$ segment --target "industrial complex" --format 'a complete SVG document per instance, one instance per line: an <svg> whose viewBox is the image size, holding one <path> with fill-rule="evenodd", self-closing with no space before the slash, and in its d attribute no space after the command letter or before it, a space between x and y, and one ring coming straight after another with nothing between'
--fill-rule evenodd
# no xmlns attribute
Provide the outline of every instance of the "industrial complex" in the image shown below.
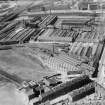
<svg viewBox="0 0 105 105"><path fill-rule="evenodd" d="M0 105L105 105L105 42L105 0L29 0L25 1L21 0L12 1L8 0L7 1L3 0L5 1L0 1L0 94ZM5 88L7 89L9 87L8 94L6 93ZM15 91L15 94L9 93L9 92ZM10 102L10 97L14 97ZM5 100L2 98L5 97Z"/></svg>

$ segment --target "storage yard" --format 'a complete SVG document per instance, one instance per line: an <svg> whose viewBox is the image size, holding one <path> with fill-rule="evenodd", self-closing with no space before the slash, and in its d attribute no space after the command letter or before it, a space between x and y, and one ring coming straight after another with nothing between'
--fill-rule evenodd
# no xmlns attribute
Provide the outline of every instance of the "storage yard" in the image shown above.
<svg viewBox="0 0 105 105"><path fill-rule="evenodd" d="M46 0L34 1L35 0L27 1L21 1L0 1L0 63L0 105L64 105L105 105L105 73L104 69L105 53L105 8L105 2L94 1L72 0L58 0L50 1Z"/></svg>

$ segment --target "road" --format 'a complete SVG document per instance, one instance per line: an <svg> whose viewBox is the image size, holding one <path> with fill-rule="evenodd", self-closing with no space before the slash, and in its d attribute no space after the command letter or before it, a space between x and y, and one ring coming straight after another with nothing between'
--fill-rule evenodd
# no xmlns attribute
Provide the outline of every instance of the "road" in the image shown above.
<svg viewBox="0 0 105 105"><path fill-rule="evenodd" d="M99 14L103 12L99 11L94 11L86 10L88 11L78 10L47 10L49 11L45 11L33 12L27 12L23 14L20 15L23 16L29 16L42 15L49 14L61 16L68 15L82 16L94 16L92 15L96 13L97 15L101 15Z"/></svg>

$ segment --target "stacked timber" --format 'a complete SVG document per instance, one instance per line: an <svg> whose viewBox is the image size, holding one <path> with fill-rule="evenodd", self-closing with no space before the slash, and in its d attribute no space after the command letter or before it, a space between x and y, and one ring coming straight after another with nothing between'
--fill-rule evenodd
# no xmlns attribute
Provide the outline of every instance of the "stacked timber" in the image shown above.
<svg viewBox="0 0 105 105"><path fill-rule="evenodd" d="M55 29L56 30L52 29L49 29L44 32L47 34L42 35L37 39L40 41L48 41L48 42L50 41L53 42L51 41L56 42L70 42L75 41L75 40L79 34L77 31L69 30ZM48 31L49 31L49 32L48 33Z"/></svg>
<svg viewBox="0 0 105 105"><path fill-rule="evenodd" d="M41 19L42 21L41 16L36 16L29 21L32 22L41 21Z"/></svg>
<svg viewBox="0 0 105 105"><path fill-rule="evenodd" d="M4 30L2 31L5 32L2 36L2 33L1 36L0 44L2 45L6 45L13 44L24 43L28 42L30 39L31 38L32 38L33 36L34 40L41 34L42 30L40 29L36 29L26 28L28 29L22 28L20 28L16 29L18 28L14 28L10 30L9 29L6 33Z"/></svg>
<svg viewBox="0 0 105 105"><path fill-rule="evenodd" d="M76 26L81 25L79 26L84 25L85 25L90 21L90 17L86 17L88 18L71 18L64 20L62 20L62 25L78 25Z"/></svg>
<svg viewBox="0 0 105 105"><path fill-rule="evenodd" d="M7 26L9 24L7 23L1 23L0 26L0 30L1 30Z"/></svg>
<svg viewBox="0 0 105 105"><path fill-rule="evenodd" d="M23 43L28 40L29 40L32 35L34 34L35 30L36 29L23 29L18 32L17 33L15 32L10 33L1 40L0 43L1 45L10 44L15 44L12 42Z"/></svg>
<svg viewBox="0 0 105 105"><path fill-rule="evenodd" d="M67 73L70 75L68 76L73 76L74 74L74 76L78 74L81 75L85 74L91 76L95 70L96 69L88 64L83 63L83 60L81 60L77 58L75 58L71 55L64 54L60 54L56 56L53 56L42 53L42 54L39 55L40 59L44 65L48 67L52 70L53 70L58 73ZM73 74L71 73L74 72Z"/></svg>
<svg viewBox="0 0 105 105"><path fill-rule="evenodd" d="M70 47L69 53L72 53L73 55L80 56L80 57L88 60L91 59L91 61L94 57L97 51L97 49L100 44L96 43L88 43L78 42L74 42ZM99 53L98 52L98 54L99 54Z"/></svg>
<svg viewBox="0 0 105 105"><path fill-rule="evenodd" d="M38 26L44 28L48 26L49 25L54 25L57 20L57 16L49 15L46 17L45 18L42 22L41 21L38 25Z"/></svg>
<svg viewBox="0 0 105 105"><path fill-rule="evenodd" d="M9 24L4 28L0 31L0 40L3 39L3 38L14 30L15 30L16 26L20 24L19 23L18 21L14 22L11 22L13 23Z"/></svg>
<svg viewBox="0 0 105 105"><path fill-rule="evenodd" d="M81 34L77 37L76 41L79 42L89 42L87 43L95 42L99 42L99 35L97 31L95 29L94 31L90 31L89 33L89 31L81 32Z"/></svg>

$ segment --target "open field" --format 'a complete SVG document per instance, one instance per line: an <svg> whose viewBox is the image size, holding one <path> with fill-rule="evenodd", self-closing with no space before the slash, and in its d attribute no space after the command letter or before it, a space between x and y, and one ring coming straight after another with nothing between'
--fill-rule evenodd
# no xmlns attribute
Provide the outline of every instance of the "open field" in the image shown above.
<svg viewBox="0 0 105 105"><path fill-rule="evenodd" d="M17 52L19 53L14 52L16 51L11 50L5 51L7 50L3 51L0 51L0 64L3 69L7 71L7 72L12 74L12 73L17 75L19 77L26 80L39 80L43 78L41 77L48 75L49 73L49 75L53 74L53 71L48 70L43 67L40 63L39 61L38 63L37 57L35 60L35 58L33 59L25 56L24 52L22 49Z"/></svg>
<svg viewBox="0 0 105 105"><path fill-rule="evenodd" d="M30 59L30 58L25 56L24 53L25 52L21 49L17 49L17 54L15 50L10 50L0 51L0 64L3 69L7 72L11 74L15 74L16 75L22 79L29 80L37 80L37 81L41 79L42 79L43 76L54 74L52 71L45 69L40 65L40 61L38 64L37 62L38 60L34 58L35 59ZM21 97L25 98L24 94L20 93L17 92L16 89L15 85L6 80L1 77L0 80L1 80L0 83L0 105L24 105L24 100L26 100L21 98Z"/></svg>

